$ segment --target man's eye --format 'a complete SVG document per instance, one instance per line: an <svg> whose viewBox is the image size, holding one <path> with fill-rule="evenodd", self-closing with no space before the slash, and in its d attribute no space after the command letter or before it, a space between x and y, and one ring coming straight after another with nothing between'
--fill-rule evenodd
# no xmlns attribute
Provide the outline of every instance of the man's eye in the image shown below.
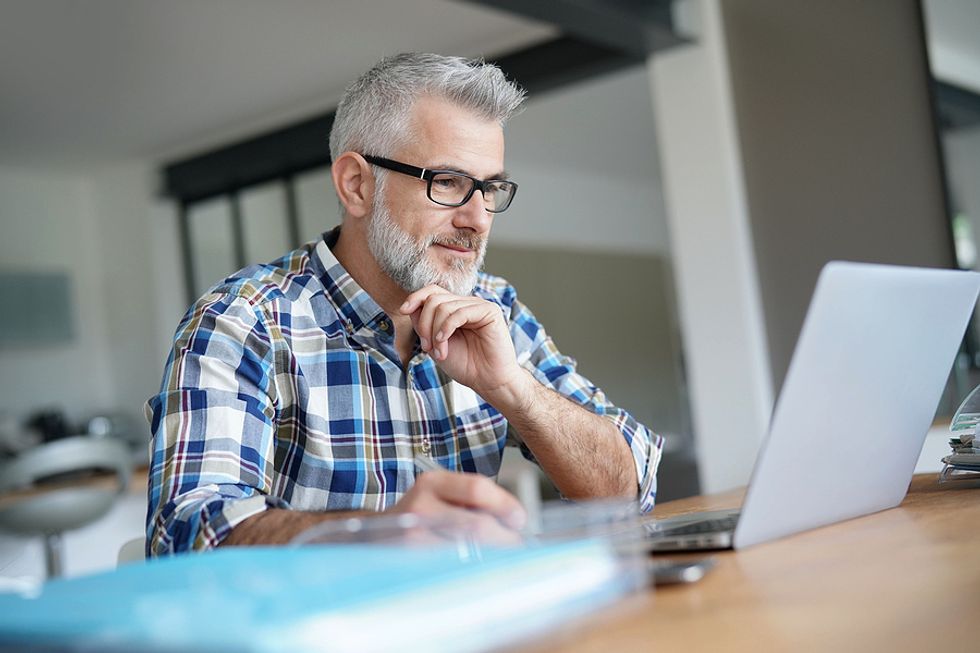
<svg viewBox="0 0 980 653"><path fill-rule="evenodd" d="M442 175L433 178L433 185L438 186L440 189L449 190L457 188L461 186L462 182L460 177Z"/></svg>

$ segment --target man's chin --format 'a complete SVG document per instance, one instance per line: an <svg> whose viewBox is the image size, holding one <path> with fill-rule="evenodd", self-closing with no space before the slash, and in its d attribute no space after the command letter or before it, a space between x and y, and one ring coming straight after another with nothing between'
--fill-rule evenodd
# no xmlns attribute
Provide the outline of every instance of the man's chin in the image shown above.
<svg viewBox="0 0 980 653"><path fill-rule="evenodd" d="M432 284L440 286L457 295L468 296L475 287L479 270L482 265L482 257L475 253L470 256L440 255L436 250L444 249L433 244L427 253L426 260L429 276L428 285Z"/></svg>
<svg viewBox="0 0 980 653"><path fill-rule="evenodd" d="M444 272L436 276L432 281L433 284L438 285L450 292L457 295L464 296L470 295L476 284L477 276L475 272L462 272L455 271L451 272Z"/></svg>

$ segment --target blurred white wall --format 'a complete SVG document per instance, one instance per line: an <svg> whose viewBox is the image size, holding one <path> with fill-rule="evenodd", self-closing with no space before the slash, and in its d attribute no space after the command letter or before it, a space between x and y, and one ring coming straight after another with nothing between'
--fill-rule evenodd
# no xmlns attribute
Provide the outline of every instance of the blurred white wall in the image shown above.
<svg viewBox="0 0 980 653"><path fill-rule="evenodd" d="M166 351L160 344L172 331L184 308L181 296L182 275L176 267L176 223L169 208L154 197L154 168L148 161L127 163L69 175L8 168L0 169L0 212L4 221L4 238L0 240L0 261L5 269L66 271L70 277L75 334L71 343L47 345L22 345L0 348L0 411L19 419L42 407L64 408L71 420L78 421L97 411L122 411L142 425L141 404L157 386Z"/></svg>
<svg viewBox="0 0 980 653"><path fill-rule="evenodd" d="M520 186L514 206L495 220L493 230L494 244L542 246L597 251L668 254L669 242L657 161L657 147L648 75L642 65L530 98L525 112L515 117L507 126L506 166Z"/></svg>
<svg viewBox="0 0 980 653"><path fill-rule="evenodd" d="M62 272L69 275L73 337L70 342L59 344L0 346L0 411L21 418L33 409L62 406L75 413L103 409L116 403L116 382L110 362L108 332L111 320L105 313L107 291L104 276L103 236L96 208L95 184L81 175L20 169L0 168L0 216L3 222L3 235L0 239L0 269L24 272ZM3 313L19 310L14 306L0 307Z"/></svg>

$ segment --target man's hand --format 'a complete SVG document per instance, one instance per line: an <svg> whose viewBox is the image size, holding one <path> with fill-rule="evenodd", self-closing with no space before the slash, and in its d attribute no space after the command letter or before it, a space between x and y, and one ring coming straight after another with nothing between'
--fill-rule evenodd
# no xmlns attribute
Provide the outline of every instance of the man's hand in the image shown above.
<svg viewBox="0 0 980 653"><path fill-rule="evenodd" d="M502 313L496 304L476 297L464 297L451 294L440 286L430 285L411 294L400 308L401 314L410 315L423 351L429 352L442 370L457 382L469 387L489 401L503 393L513 397L523 395L522 389L530 379L517 363L515 351L507 325Z"/></svg>
<svg viewBox="0 0 980 653"><path fill-rule="evenodd" d="M388 512L411 513L422 517L436 533L446 529L445 535L455 536L461 533L477 541L499 545L520 543L521 539L517 531L525 526L527 519L525 510L516 498L487 477L477 474L442 471L434 471L421 474L412 487Z"/></svg>

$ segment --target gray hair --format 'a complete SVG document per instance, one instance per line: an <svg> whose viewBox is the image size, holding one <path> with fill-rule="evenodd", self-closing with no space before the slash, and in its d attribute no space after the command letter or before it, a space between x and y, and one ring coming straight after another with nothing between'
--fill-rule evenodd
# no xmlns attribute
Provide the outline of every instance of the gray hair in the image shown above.
<svg viewBox="0 0 980 653"><path fill-rule="evenodd" d="M483 61L431 54L409 53L384 58L347 88L337 110L330 136L330 153L334 160L347 150L378 156L389 156L409 139L409 123L414 102L424 94L442 98L487 120L498 122L501 126L520 109L525 97L525 91L507 79L498 66Z"/></svg>

